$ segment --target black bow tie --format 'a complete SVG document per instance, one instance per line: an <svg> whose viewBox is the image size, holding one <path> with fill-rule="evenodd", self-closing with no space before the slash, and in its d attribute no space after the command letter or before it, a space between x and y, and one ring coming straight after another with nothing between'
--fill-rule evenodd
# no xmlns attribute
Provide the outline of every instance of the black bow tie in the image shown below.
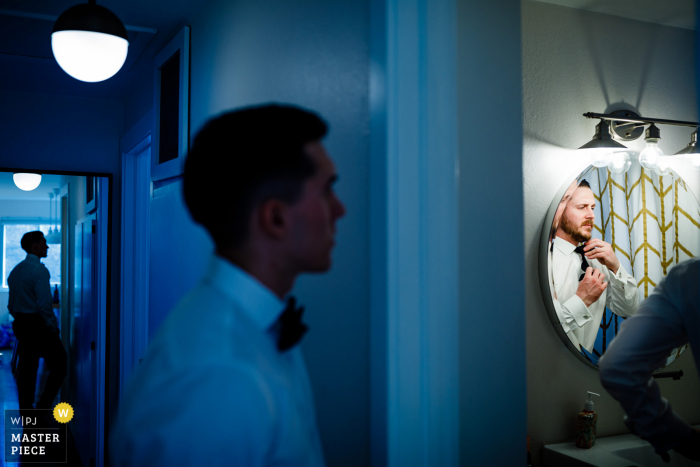
<svg viewBox="0 0 700 467"><path fill-rule="evenodd" d="M295 346L301 339L308 330L308 326L300 321L304 310L304 307L296 307L296 298L290 297L287 303L287 307L278 319L275 326L278 332L277 348L281 353Z"/></svg>
<svg viewBox="0 0 700 467"><path fill-rule="evenodd" d="M582 261L581 265L581 269L584 273L580 275L579 279L579 283L584 278L585 272L589 266L588 262L586 260L584 249L585 245L580 245L575 248L574 252L580 254L581 256Z"/></svg>

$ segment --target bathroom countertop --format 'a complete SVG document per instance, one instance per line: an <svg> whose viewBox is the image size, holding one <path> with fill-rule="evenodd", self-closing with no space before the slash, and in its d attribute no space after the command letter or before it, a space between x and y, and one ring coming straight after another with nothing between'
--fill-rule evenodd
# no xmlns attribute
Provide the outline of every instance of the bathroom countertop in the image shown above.
<svg viewBox="0 0 700 467"><path fill-rule="evenodd" d="M664 463L660 456L656 454L650 444L632 434L618 436L598 438L594 446L588 450L576 447L574 442L545 445L543 451L543 463L545 467L644 467L689 467L700 466L700 462L693 462L674 452L670 451L671 463Z"/></svg>

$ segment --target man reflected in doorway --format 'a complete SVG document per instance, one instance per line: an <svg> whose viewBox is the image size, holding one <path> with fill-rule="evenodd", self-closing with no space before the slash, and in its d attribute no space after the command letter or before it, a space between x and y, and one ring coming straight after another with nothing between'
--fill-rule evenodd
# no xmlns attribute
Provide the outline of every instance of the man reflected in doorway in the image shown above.
<svg viewBox="0 0 700 467"><path fill-rule="evenodd" d="M9 293L8 308L14 319L13 329L18 341L18 353L17 382L20 410L33 409L50 409L66 375L67 369L67 355L59 336L58 322L53 310L49 271L39 260L46 257L49 247L41 231L33 231L25 234L21 240L21 247L27 254L26 258L13 269L8 278ZM39 358L43 358L49 370L49 375L39 402L33 407Z"/></svg>

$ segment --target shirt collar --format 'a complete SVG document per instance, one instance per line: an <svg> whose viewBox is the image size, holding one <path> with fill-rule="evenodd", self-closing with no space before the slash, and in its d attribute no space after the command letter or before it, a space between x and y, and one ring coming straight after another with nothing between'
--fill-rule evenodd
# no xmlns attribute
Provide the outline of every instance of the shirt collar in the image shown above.
<svg viewBox="0 0 700 467"><path fill-rule="evenodd" d="M262 329L267 330L275 323L285 307L285 303L281 300L269 289L248 273L238 266L214 253L205 276L205 280L231 300L237 303L249 318Z"/></svg>
<svg viewBox="0 0 700 467"><path fill-rule="evenodd" d="M40 263L40 258L37 256L33 254L30 253L26 256L25 260L28 260L34 263Z"/></svg>
<svg viewBox="0 0 700 467"><path fill-rule="evenodd" d="M565 255L569 255L573 253L576 247L576 246L565 240L559 237L555 237L554 242L554 246Z"/></svg>

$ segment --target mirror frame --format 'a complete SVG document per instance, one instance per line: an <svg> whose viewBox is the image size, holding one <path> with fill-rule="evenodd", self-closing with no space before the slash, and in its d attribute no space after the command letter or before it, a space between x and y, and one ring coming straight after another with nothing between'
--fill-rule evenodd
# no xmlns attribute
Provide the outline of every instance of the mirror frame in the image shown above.
<svg viewBox="0 0 700 467"><path fill-rule="evenodd" d="M579 180L586 177L591 171L597 169L593 165L589 165L580 172L576 172L568 176L560 188L555 195L550 205L541 228L539 247L538 261L540 288L546 311L552 326L564 345L581 361L589 367L599 370L598 366L594 364L583 355L580 350L573 345L563 329L560 322L553 303L551 290L549 282L548 265L548 258L549 236L554 218L560 202L566 191L574 181ZM672 167L673 176L683 180L679 173ZM663 367L655 371L656 372L663 370L678 359L676 357L674 360ZM689 189L696 202L700 205L697 197L693 191ZM686 347L681 353L688 349Z"/></svg>

